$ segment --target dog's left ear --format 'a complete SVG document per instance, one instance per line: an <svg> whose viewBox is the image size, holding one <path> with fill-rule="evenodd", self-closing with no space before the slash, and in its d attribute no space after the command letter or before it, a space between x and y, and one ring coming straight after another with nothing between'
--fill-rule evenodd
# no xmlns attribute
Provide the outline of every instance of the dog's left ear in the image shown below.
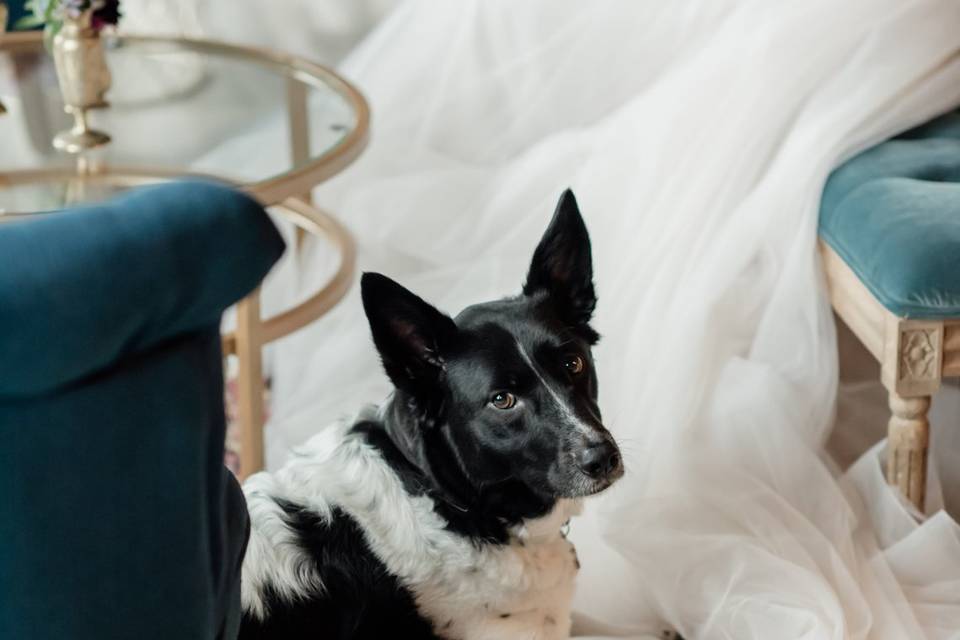
<svg viewBox="0 0 960 640"><path fill-rule="evenodd" d="M379 273L363 273L361 280L361 293L364 307L370 326L373 339L378 350L386 373L396 387L414 394L435 382L442 373L444 367L443 352L458 330L454 321L419 297L391 279Z"/></svg>
<svg viewBox="0 0 960 640"><path fill-rule="evenodd" d="M573 325L587 327L595 308L597 300L593 283L592 256L589 235L581 215L574 194L568 188L561 196L553 217L534 253L523 291L525 295L531 296L543 291L547 292L555 303L557 310Z"/></svg>

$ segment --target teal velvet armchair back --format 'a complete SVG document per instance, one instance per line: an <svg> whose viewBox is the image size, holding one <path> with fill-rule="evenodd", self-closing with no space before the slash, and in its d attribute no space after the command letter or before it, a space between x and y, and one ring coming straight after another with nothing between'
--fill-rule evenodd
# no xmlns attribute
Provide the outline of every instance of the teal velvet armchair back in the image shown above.
<svg viewBox="0 0 960 640"><path fill-rule="evenodd" d="M224 421L219 325L223 310L255 287L283 252L283 241L259 204L225 187L202 183L182 183L143 189L101 206L39 216L24 222L0 225L0 638L225 638L235 636L239 613L239 572L249 524L238 484L223 466Z"/></svg>

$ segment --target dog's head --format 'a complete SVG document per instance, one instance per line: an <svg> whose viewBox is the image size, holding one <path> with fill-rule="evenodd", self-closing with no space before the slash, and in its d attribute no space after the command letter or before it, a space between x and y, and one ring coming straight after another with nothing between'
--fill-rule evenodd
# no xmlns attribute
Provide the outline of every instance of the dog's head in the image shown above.
<svg viewBox="0 0 960 640"><path fill-rule="evenodd" d="M545 500L585 496L601 491L624 474L621 456L615 441L602 424L597 403L597 378L591 353L599 335L588 325L596 304L589 237L573 194L566 190L533 257L521 296L470 306L453 319L385 276L366 272L362 280L362 295L372 334L387 373L397 389L397 400L409 418L394 436L408 455L435 477L445 475L443 467L455 464L458 477L467 478L474 490L516 480Z"/></svg>

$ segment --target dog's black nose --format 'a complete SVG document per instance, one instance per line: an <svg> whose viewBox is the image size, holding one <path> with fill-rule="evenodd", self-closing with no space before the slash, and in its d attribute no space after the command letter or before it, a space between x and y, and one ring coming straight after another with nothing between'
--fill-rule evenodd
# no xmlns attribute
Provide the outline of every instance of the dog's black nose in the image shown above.
<svg viewBox="0 0 960 640"><path fill-rule="evenodd" d="M621 463L619 451L613 443L605 440L585 447L578 457L578 463L582 471L591 478L598 479L611 475L620 467Z"/></svg>

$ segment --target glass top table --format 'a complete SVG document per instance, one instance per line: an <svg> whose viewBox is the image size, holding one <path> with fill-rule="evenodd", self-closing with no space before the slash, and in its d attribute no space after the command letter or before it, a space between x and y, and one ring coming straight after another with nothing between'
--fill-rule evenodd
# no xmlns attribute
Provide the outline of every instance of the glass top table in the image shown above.
<svg viewBox="0 0 960 640"><path fill-rule="evenodd" d="M64 111L52 58L45 50L39 32L0 34L0 97L9 112L0 116L0 217L62 208L71 204L99 200L132 185L186 175L212 176L238 184L268 206L303 193L348 165L364 148L370 123L366 100L350 84L325 67L285 54L210 41L146 36L103 36L108 64L113 80L107 109L90 111L91 124L113 137L108 145L74 157L53 149L51 141L55 133L70 126L70 118Z"/></svg>
<svg viewBox="0 0 960 640"><path fill-rule="evenodd" d="M312 322L339 303L353 281L355 246L347 230L332 216L311 205L310 189L347 167L364 149L369 131L369 109L362 95L349 83L327 68L290 55L205 40L143 36L102 36L112 81L106 108L89 111L90 125L110 135L110 143L73 156L54 149L52 142L57 132L69 127L51 54L45 50L40 32L0 34L0 99L8 111L0 115L0 226L73 205L101 201L129 187L188 176L216 178L243 189L281 218L296 224L298 242L304 232L320 236L339 252L339 265L321 289L305 295L298 304L266 319L261 317L259 289L235 305L235 327L223 333L223 354L237 356L236 405L241 479L263 467L264 386L261 347Z"/></svg>

